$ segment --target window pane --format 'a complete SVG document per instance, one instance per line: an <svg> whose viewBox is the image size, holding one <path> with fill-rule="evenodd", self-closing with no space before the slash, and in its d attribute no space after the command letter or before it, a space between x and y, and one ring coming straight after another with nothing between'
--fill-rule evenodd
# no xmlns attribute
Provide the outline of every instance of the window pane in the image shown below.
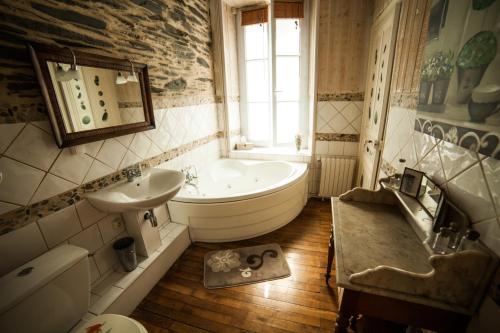
<svg viewBox="0 0 500 333"><path fill-rule="evenodd" d="M268 73L269 69L267 60L253 60L249 61L246 61L246 97L248 102L264 102L269 101L269 82Z"/></svg>
<svg viewBox="0 0 500 333"><path fill-rule="evenodd" d="M289 143L294 142L295 135L299 133L299 102L278 102L277 105L277 125L276 123L277 136L276 140L278 144Z"/></svg>
<svg viewBox="0 0 500 333"><path fill-rule="evenodd" d="M254 25L249 25L244 27L245 53L245 60L256 59L268 59L268 45L267 24L256 24Z"/></svg>
<svg viewBox="0 0 500 333"><path fill-rule="evenodd" d="M270 122L269 103L247 103L248 131L249 140L258 141L268 141L270 137Z"/></svg>
<svg viewBox="0 0 500 333"><path fill-rule="evenodd" d="M300 27L299 20L295 19L276 19L276 55L300 55Z"/></svg>
<svg viewBox="0 0 500 333"><path fill-rule="evenodd" d="M299 70L299 56L276 56L276 95L277 101L297 101L300 99L299 90L300 83Z"/></svg>

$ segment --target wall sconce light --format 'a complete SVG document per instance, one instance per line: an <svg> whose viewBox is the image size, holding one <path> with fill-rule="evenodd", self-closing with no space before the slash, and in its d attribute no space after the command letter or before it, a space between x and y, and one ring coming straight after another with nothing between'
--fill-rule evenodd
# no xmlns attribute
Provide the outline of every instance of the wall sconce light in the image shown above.
<svg viewBox="0 0 500 333"><path fill-rule="evenodd" d="M125 76L119 71L117 75L115 83L118 85L121 85L127 83L127 78L125 78Z"/></svg>
<svg viewBox="0 0 500 333"><path fill-rule="evenodd" d="M131 71L128 76L127 79L128 82L138 82L138 79L135 72L133 63L132 62L130 59L126 59L130 62L131 66Z"/></svg>
<svg viewBox="0 0 500 333"><path fill-rule="evenodd" d="M73 62L68 70L64 70L64 69L61 64L57 63L56 73L55 71L56 80L62 82L73 80L73 79L76 80L80 79L80 74L77 67L76 62L76 57L73 51L73 50L68 47L66 47L71 53L73 58Z"/></svg>

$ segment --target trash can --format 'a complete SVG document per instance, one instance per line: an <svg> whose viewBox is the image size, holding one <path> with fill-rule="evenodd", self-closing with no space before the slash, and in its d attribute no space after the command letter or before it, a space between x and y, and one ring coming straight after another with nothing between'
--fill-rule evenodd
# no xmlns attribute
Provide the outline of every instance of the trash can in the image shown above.
<svg viewBox="0 0 500 333"><path fill-rule="evenodd" d="M116 252L123 267L125 271L129 272L134 270L137 266L137 258L135 250L135 245L133 237L125 237L119 239L113 243L113 247Z"/></svg>

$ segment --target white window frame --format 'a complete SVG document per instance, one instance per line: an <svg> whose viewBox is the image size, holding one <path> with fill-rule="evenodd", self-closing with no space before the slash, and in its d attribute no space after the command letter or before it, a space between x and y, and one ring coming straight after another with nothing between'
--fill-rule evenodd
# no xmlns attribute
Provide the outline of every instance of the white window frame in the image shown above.
<svg viewBox="0 0 500 333"><path fill-rule="evenodd" d="M302 136L302 147L306 149L309 141L309 127L308 78L309 52L308 48L309 44L309 6L308 1L304 1L304 17L301 21L300 48L300 66L299 70L300 76L300 86L299 90L300 94L299 115L299 130ZM267 23L268 27L268 59L270 78L269 90L270 110L271 110L269 119L271 140L263 141L252 141L256 146L267 147L273 147L294 146L293 139L291 143L277 144L277 129L276 122L277 113L276 88L276 54L275 50L276 38L276 22L274 18L273 11L274 1L267 7L269 20ZM240 119L242 135L251 140L248 134L248 117L246 91L246 67L244 33L244 28L241 24L241 10L239 10L237 16L237 29L238 61L240 96Z"/></svg>

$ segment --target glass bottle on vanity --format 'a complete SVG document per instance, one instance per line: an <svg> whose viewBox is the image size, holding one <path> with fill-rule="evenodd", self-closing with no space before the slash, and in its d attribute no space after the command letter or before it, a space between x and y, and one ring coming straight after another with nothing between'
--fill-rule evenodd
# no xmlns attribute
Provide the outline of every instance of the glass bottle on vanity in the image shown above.
<svg viewBox="0 0 500 333"><path fill-rule="evenodd" d="M390 186L394 188L399 189L406 161L404 158L400 158L398 161L398 166L394 175L390 177Z"/></svg>
<svg viewBox="0 0 500 333"><path fill-rule="evenodd" d="M450 237L452 232L452 229L448 227L441 227L439 232L435 238L432 248L433 252L437 254L446 254L451 252L449 248L448 249L448 245L450 241Z"/></svg>
<svg viewBox="0 0 500 333"><path fill-rule="evenodd" d="M474 230L470 229L464 234L464 235L461 239L459 244L457 248L457 251L461 251L473 248L474 246L477 242L480 236L480 233Z"/></svg>

